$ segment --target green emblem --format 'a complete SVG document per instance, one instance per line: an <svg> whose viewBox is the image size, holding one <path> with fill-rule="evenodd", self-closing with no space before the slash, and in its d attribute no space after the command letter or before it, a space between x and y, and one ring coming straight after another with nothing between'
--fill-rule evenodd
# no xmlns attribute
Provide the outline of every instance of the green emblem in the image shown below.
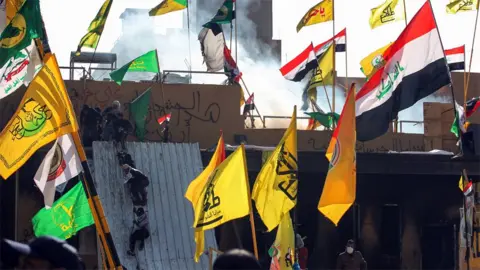
<svg viewBox="0 0 480 270"><path fill-rule="evenodd" d="M404 67L400 66L400 62L399 64L398 60L394 66L394 68L393 72L391 72L387 73L388 80L387 78L382 78L381 85L381 89L377 95L377 99L380 100L389 92L392 90L394 82L398 77L401 74L399 73L404 71Z"/></svg>
<svg viewBox="0 0 480 270"><path fill-rule="evenodd" d="M18 139L22 139L24 137L31 137L36 135L42 130L46 123L52 116L51 112L46 105L42 105L40 104L32 98L30 98L24 103L22 107L19 111L9 131L13 135L12 140Z"/></svg>

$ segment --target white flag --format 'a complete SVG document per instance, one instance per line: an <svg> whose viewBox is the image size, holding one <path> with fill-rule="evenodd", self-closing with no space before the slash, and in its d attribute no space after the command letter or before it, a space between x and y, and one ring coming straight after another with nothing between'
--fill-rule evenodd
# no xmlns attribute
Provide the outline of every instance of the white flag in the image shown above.
<svg viewBox="0 0 480 270"><path fill-rule="evenodd" d="M58 138L42 162L34 177L34 180L37 186L43 194L46 208L50 208L54 201L56 187L66 182L79 174L82 170L81 162L71 136L69 133Z"/></svg>
<svg viewBox="0 0 480 270"><path fill-rule="evenodd" d="M208 72L212 72L219 71L224 69L224 50L225 42L223 32L221 27L216 24L212 24L212 29L208 28L203 28L199 34L198 39L200 41L202 52L207 69Z"/></svg>
<svg viewBox="0 0 480 270"><path fill-rule="evenodd" d="M41 68L42 64L41 60L38 54L37 47L32 39L32 44L29 46L21 50L13 57L2 67L0 67L0 99L1 99L9 95L22 86L23 84L28 85L29 83Z"/></svg>

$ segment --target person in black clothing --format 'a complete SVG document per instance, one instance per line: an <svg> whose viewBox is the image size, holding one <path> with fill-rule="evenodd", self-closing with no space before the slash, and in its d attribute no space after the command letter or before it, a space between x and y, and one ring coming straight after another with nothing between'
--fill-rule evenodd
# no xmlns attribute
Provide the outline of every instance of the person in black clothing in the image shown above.
<svg viewBox="0 0 480 270"><path fill-rule="evenodd" d="M338 255L336 269L339 270L367 270L367 264L360 251L356 251L355 248L355 244L353 240L348 240L346 245L345 252L342 253Z"/></svg>
<svg viewBox="0 0 480 270"><path fill-rule="evenodd" d="M83 145L87 147L91 147L93 141L99 141L101 132L100 128L102 119L101 113L97 109L94 109L87 105L83 105L80 115L80 125L82 137L82 141Z"/></svg>
<svg viewBox="0 0 480 270"><path fill-rule="evenodd" d="M168 143L169 141L169 121L168 118L165 122L165 126L162 132L163 134L163 138L162 138L164 143Z"/></svg>
<svg viewBox="0 0 480 270"><path fill-rule="evenodd" d="M119 101L115 100L110 107L108 107L103 111L102 116L104 120L103 136L103 140L108 141L112 140L113 139L115 134L113 133L115 132L114 123L115 120L123 119L123 114L121 111L121 105Z"/></svg>
<svg viewBox="0 0 480 270"><path fill-rule="evenodd" d="M126 253L131 256L135 256L135 251L136 241L140 241L139 249L140 251L144 249L145 241L150 235L148 228L148 223L149 225L147 213L142 206L137 209L134 208L135 218L133 222L133 226L132 231L129 238L129 249Z"/></svg>
<svg viewBox="0 0 480 270"><path fill-rule="evenodd" d="M124 173L127 177L126 183L129 189L132 202L134 206L145 206L147 203L147 192L146 188L149 184L149 178L140 171L134 168L127 164L123 164L122 167Z"/></svg>

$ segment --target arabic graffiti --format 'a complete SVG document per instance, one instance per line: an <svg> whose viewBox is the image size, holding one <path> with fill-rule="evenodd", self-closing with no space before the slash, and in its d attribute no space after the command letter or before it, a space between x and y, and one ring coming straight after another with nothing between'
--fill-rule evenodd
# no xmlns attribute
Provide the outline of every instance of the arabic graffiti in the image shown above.
<svg viewBox="0 0 480 270"><path fill-rule="evenodd" d="M181 101L178 101L173 98L166 99L165 104L160 100L156 100L154 94L147 113L145 129L145 139L148 141L158 141L164 136L163 132L164 126L157 123L158 118L170 113L172 114L172 119L170 123L169 136L170 141L179 143L191 141L192 126L196 126L197 122L206 123L217 123L221 117L221 108L218 102L205 102L202 98L201 91L192 91L181 95ZM69 88L69 92L73 105L78 115L84 103L92 107L98 107L102 110L111 105L113 100L120 100L123 104L124 117L130 117L129 104L145 91L144 87L140 90L135 90L134 97L130 94L126 98L124 90L109 85L102 89L96 89L93 91L87 88L85 90L75 87Z"/></svg>
<svg viewBox="0 0 480 270"><path fill-rule="evenodd" d="M404 67L402 67L398 61L394 64L394 68L393 72L387 72L387 75L388 79L385 83L386 78L382 78L381 83L381 89L376 97L379 101L380 100L388 93L392 90L393 86L394 83L400 74L400 72L404 71Z"/></svg>
<svg viewBox="0 0 480 270"><path fill-rule="evenodd" d="M382 144L378 144L374 146L370 146L370 143L361 142L357 141L356 146L356 153L386 153L390 151L402 152L405 151L425 151L425 147L424 144L419 145L414 143L410 140L406 141L398 138L392 138L390 142L391 142L390 146L386 146ZM313 150L321 151L325 151L328 147L329 143L328 141L320 141L313 138L308 139L308 145L310 145Z"/></svg>

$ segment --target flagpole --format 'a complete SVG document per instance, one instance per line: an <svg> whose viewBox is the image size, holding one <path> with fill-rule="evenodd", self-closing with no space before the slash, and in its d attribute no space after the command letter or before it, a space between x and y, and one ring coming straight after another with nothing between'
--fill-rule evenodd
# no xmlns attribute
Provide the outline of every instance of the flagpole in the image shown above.
<svg viewBox="0 0 480 270"><path fill-rule="evenodd" d="M474 48L475 43L477 26L479 15L479 7L480 1L477 1L477 5L476 8L477 10L476 15L475 24L472 41L472 48L470 56L469 67L468 74L467 78L466 85L464 88L465 93L464 91L465 101L467 95L470 78L471 72L471 67L473 58Z"/></svg>
<svg viewBox="0 0 480 270"><path fill-rule="evenodd" d="M466 53L466 48L465 43L463 47L464 53L464 70L463 74L464 86L464 93L463 106L465 113L466 111L466 102L468 89L466 81L467 81L467 77L465 65Z"/></svg>
<svg viewBox="0 0 480 270"><path fill-rule="evenodd" d="M465 234L466 252L465 257L467 264L467 270L470 270L470 249L469 242L467 220L467 195L466 197L464 193L463 196L464 194L464 221L465 227L464 225ZM468 176L466 170L467 169L463 169L462 174L462 186L465 187L465 183L466 179Z"/></svg>
<svg viewBox="0 0 480 270"><path fill-rule="evenodd" d="M187 24L188 38L189 56L190 65L189 66L190 76L189 83L191 83L192 75L191 70L192 72L192 65L193 65L192 61L191 46L190 21L190 11L189 13L190 0L188 0L187 3ZM158 61L158 53L156 48L157 59ZM160 77L160 72L159 75Z"/></svg>
<svg viewBox="0 0 480 270"><path fill-rule="evenodd" d="M251 195L249 179L248 175L246 159L245 148L244 144L242 143L240 147L242 147L242 148L244 159L243 158L244 164L244 170L246 182L248 200L250 212L249 214L250 220L251 229L253 246L254 254L257 260L259 259L257 243L255 226L252 206L251 199Z"/></svg>
<svg viewBox="0 0 480 270"><path fill-rule="evenodd" d="M449 86L451 90L452 96L452 100L454 115L455 119L458 119L458 113L456 107L456 103L454 89L452 82L451 76L451 72L449 70L448 74L450 79L450 82ZM460 133L459 139L460 149L460 150L463 155L463 146L461 132L460 121L457 121L457 128L459 129ZM440 35L436 18L433 12L433 8L431 2L431 0L427 0L429 4L432 11L432 16L433 16L436 27L437 33L439 37L441 36ZM445 51L442 39L440 38L440 43L443 52L445 52ZM448 70L448 64L445 59L445 64ZM445 58L445 54L443 53L443 54ZM468 80L467 83L468 85Z"/></svg>
<svg viewBox="0 0 480 270"><path fill-rule="evenodd" d="M238 66L238 38L237 33L238 28L237 19L238 21L237 12L237 8L236 1L234 1L235 23L235 61L237 64Z"/></svg>
<svg viewBox="0 0 480 270"><path fill-rule="evenodd" d="M336 80L336 51L335 32L335 0L332 0L332 28L333 36L332 34L333 40L333 44L332 44L334 49L333 58L333 72L334 72L333 76L332 95L332 112L335 112L335 100ZM335 123L334 126L335 128Z"/></svg>
<svg viewBox="0 0 480 270"><path fill-rule="evenodd" d="M404 16L405 24L406 28L408 26L407 17L406 4L406 0L403 0L404 14L403 14Z"/></svg>
<svg viewBox="0 0 480 270"><path fill-rule="evenodd" d="M347 32L346 30L345 37L345 73L346 71L345 76L345 84L348 88L349 83L348 82L348 54L347 45L348 47L347 38ZM334 52L335 54L335 49Z"/></svg>
<svg viewBox="0 0 480 270"><path fill-rule="evenodd" d="M113 240L108 223L102 205L98 196L88 164L85 152L81 143L78 132L73 132L72 135L74 142L76 148L80 158L83 171L82 183L85 189L90 208L95 221L97 232L100 237L110 268L117 269L123 269L116 249Z"/></svg>

